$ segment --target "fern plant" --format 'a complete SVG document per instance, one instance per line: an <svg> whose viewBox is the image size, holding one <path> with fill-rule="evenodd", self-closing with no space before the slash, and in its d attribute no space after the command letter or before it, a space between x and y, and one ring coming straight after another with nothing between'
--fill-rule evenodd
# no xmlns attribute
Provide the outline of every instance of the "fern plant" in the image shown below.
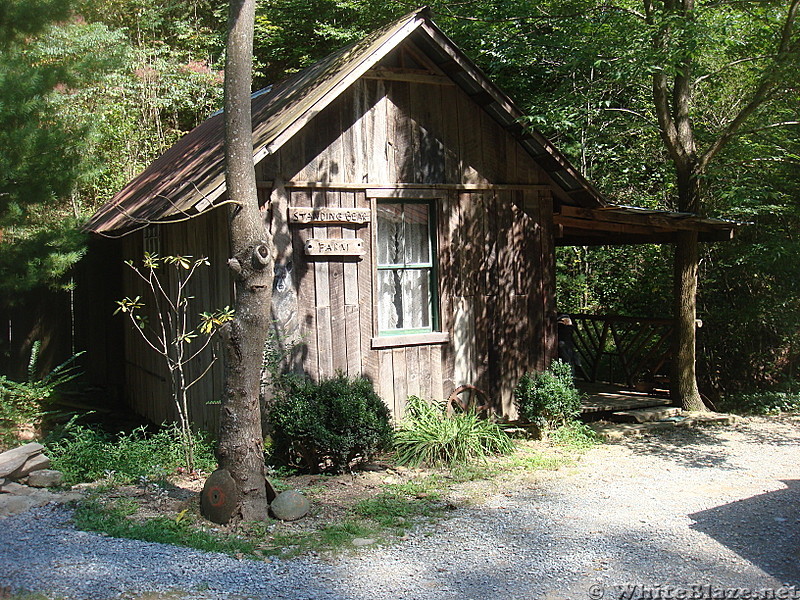
<svg viewBox="0 0 800 600"><path fill-rule="evenodd" d="M46 404L54 395L60 387L78 377L80 373L77 368L76 361L84 352L79 352L57 366L43 376L39 376L40 364L41 341L37 340L32 344L30 360L28 361L26 381L17 382L0 375L0 442L5 444L13 440L16 430L24 424L35 423L46 414Z"/></svg>

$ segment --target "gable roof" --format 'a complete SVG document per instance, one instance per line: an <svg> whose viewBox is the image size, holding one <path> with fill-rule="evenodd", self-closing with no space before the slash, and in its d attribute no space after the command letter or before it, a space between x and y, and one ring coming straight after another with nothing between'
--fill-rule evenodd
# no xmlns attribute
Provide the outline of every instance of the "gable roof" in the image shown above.
<svg viewBox="0 0 800 600"><path fill-rule="evenodd" d="M544 136L521 125L522 112L431 20L428 9L424 8L411 13L359 41L336 52L278 84L254 94L252 100L254 163L275 152L352 84L407 39L411 38L435 64L520 142L552 180L562 202L594 209L608 204L592 186ZM177 220L198 214L212 205L225 191L224 166L224 117L219 111L183 137L127 185L96 213L85 227L88 231L108 235L121 235L155 221Z"/></svg>

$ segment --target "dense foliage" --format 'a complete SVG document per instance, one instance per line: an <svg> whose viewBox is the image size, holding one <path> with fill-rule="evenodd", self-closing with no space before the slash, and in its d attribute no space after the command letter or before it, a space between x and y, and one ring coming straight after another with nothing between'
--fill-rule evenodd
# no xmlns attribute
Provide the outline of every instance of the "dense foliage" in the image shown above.
<svg viewBox="0 0 800 600"><path fill-rule="evenodd" d="M178 424L165 425L157 431L151 432L144 428L138 428L128 433L124 432L111 436L98 429L77 424L72 421L66 425L54 430L45 442L53 467L65 473L65 483L76 483L104 479L118 483L127 483L140 478L161 480L183 468L185 461L183 446L183 435ZM198 468L209 473L217 467L211 442L203 434L195 434L195 462Z"/></svg>
<svg viewBox="0 0 800 600"><path fill-rule="evenodd" d="M554 429L568 423L577 417L581 411L581 397L574 384L571 365L560 360L555 360L546 371L523 374L514 390L514 399L520 421L534 423L546 429Z"/></svg>
<svg viewBox="0 0 800 600"><path fill-rule="evenodd" d="M699 146L704 149L723 133L762 81L773 83L770 94L704 172L701 200L707 214L749 222L733 242L704 246L700 264L699 316L705 324L698 337L699 374L706 393L774 386L795 376L800 346L799 244L800 218L800 153L797 54L800 50L796 23L786 30L786 60L775 62L775 44L792 2L747 0L733 3L698 3L690 19L664 12L667 3L653 2L658 18L648 24L640 0L557 0L509 2L482 0L465 4L439 0L430 4L438 24L520 105L530 124L544 132L614 203L673 209L677 198L675 171L660 136L652 95L652 74L663 70L670 82L690 63L694 95L690 114ZM19 301L19 291L43 285L69 285L69 268L81 256L84 241L74 227L187 130L220 107L226 4L218 0L158 3L151 0L9 0L0 9L0 305ZM261 0L256 15L256 88L272 83L414 8L406 3L369 0ZM672 314L671 251L669 247L560 248L558 256L558 310L665 316ZM659 46L652 43L659 28L669 28L672 37Z"/></svg>
<svg viewBox="0 0 800 600"><path fill-rule="evenodd" d="M355 458L368 459L377 453L390 447L392 440L392 430L388 408L375 392L370 382L365 379L351 380L341 374L318 382L284 379L284 386L278 390L268 416L271 432L274 458L278 464L288 465L296 464L316 473L322 468L336 472L346 470Z"/></svg>
<svg viewBox="0 0 800 600"><path fill-rule="evenodd" d="M514 448L513 440L495 423L478 415L475 411L457 412L448 416L444 406L412 395L408 400L404 420L400 423L395 436L395 451L399 463L416 467L423 464L429 466L466 464L472 461L483 459L490 455L510 453Z"/></svg>
<svg viewBox="0 0 800 600"><path fill-rule="evenodd" d="M29 427L36 428L40 425L40 421L52 408L51 402L64 385L75 379L79 374L74 363L80 354L71 357L43 375L39 375L39 355L41 343L37 341L32 344L32 350L28 365L27 376L24 381L15 381L0 374L0 447L7 445L16 445L19 429Z"/></svg>

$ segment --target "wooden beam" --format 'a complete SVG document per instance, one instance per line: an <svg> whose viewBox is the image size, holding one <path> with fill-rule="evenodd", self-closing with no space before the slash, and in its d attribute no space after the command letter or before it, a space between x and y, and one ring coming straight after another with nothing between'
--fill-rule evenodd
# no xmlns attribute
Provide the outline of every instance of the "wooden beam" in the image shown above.
<svg viewBox="0 0 800 600"><path fill-rule="evenodd" d="M330 190L351 190L364 191L368 189L373 190L454 190L469 191L492 190L521 190L544 191L553 190L549 184L499 184L485 183L463 184L428 183L367 183L296 181L289 181L284 184L285 188ZM256 182L258 187L264 189L271 189L273 185L272 181L261 180Z"/></svg>
<svg viewBox="0 0 800 600"><path fill-rule="evenodd" d="M573 233L580 235L592 235L592 232L620 234L635 234L648 235L660 233L671 233L671 231L660 227L647 224L633 224L626 222L594 221L586 219L577 219L555 214L553 218L554 223L558 225L563 225L566 237Z"/></svg>
<svg viewBox="0 0 800 600"><path fill-rule="evenodd" d="M595 229L589 223L593 222L614 223L622 223L636 225L642 225L660 228L669 231L681 230L698 231L728 231L733 229L733 224L722 223L712 223L690 214L672 213L663 212L639 213L634 210L627 211L623 208L619 207L600 209L591 209L566 205L562 205L560 219L569 219L574 222L587 221L586 229Z"/></svg>
<svg viewBox="0 0 800 600"><path fill-rule="evenodd" d="M594 236L564 235L566 236L555 240L555 245L560 247L577 246L584 246L588 247L601 246L633 245L640 244L657 244L672 243L675 241L674 234L661 234L648 236L615 234L617 235Z"/></svg>
<svg viewBox="0 0 800 600"><path fill-rule="evenodd" d="M383 68L374 68L368 71L363 75L363 79L385 80L448 86L454 86L456 85L450 78L443 76L431 74L424 71L408 69L402 69L381 67Z"/></svg>

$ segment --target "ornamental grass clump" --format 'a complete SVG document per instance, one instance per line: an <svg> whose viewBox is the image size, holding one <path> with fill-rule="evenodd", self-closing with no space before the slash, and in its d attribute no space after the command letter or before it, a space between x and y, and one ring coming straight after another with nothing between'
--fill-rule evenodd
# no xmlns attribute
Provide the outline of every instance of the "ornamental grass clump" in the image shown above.
<svg viewBox="0 0 800 600"><path fill-rule="evenodd" d="M395 433L395 448L398 462L405 465L452 466L484 459L490 455L511 453L514 449L514 443L505 432L494 423L478 416L474 410L448 416L443 405L412 396L408 400L405 417Z"/></svg>
<svg viewBox="0 0 800 600"><path fill-rule="evenodd" d="M556 360L544 372L525 373L514 390L514 397L520 420L524 422L533 423L546 430L553 430L574 420L581 413L581 396L574 384L572 369L570 365L560 360Z"/></svg>

